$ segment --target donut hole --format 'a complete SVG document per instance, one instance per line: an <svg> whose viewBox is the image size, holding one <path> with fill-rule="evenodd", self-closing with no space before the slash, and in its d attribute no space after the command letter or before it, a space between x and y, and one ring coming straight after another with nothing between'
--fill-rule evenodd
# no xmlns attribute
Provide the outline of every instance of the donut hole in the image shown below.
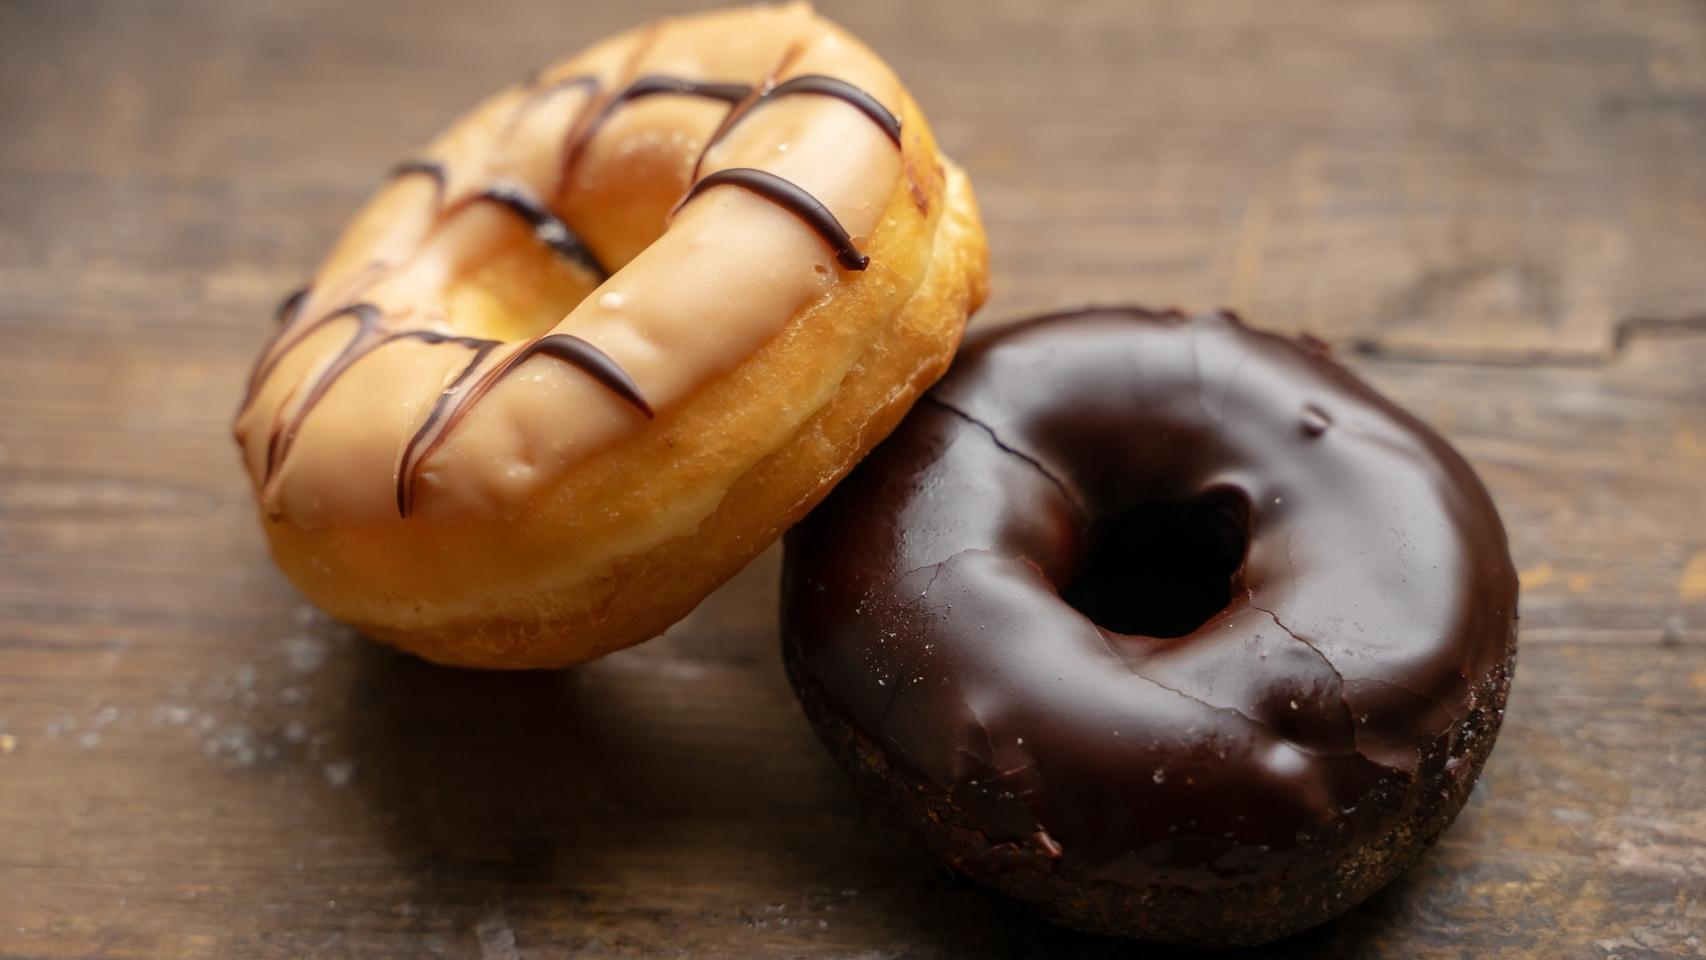
<svg viewBox="0 0 1706 960"><path fill-rule="evenodd" d="M544 333L557 324L596 288L598 282L591 274L538 241L523 227L505 231L503 238L457 272L447 289L446 311L462 335L507 342L526 340Z"/></svg>
<svg viewBox="0 0 1706 960"><path fill-rule="evenodd" d="M1063 599L1096 624L1111 632L1170 639L1192 633L1228 606L1249 545L1249 501L1238 491L1215 489L1191 499L1143 503L1094 525L1079 570L1062 592Z"/></svg>

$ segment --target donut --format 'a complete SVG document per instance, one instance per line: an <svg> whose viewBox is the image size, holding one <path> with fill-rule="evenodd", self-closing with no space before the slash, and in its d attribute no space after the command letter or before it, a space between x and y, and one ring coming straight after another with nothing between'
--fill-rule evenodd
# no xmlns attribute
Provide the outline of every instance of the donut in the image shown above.
<svg viewBox="0 0 1706 960"><path fill-rule="evenodd" d="M1329 359L1321 342L1253 331L1233 316L1105 308L1038 318L970 338L953 366L900 427L786 538L782 639L789 678L818 734L869 795L949 865L1070 925L1102 933L1202 946L1250 945L1274 939L1338 915L1393 878L1454 820L1495 740L1514 664L1517 583L1502 526L1485 487L1448 443Z"/></svg>
<svg viewBox="0 0 1706 960"><path fill-rule="evenodd" d="M327 613L434 662L490 668L555 667L589 659L658 634L788 528L889 431L946 367L986 289L986 246L967 177L939 154L919 108L886 63L804 4L724 10L661 21L603 41L484 101L418 154L397 165L302 291L287 299L247 385L234 428L272 554L288 578Z"/></svg>

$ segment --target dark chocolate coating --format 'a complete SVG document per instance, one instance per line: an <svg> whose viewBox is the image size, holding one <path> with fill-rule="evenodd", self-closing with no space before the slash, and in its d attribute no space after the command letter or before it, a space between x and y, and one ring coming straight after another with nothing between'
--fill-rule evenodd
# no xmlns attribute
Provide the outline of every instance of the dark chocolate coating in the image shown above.
<svg viewBox="0 0 1706 960"><path fill-rule="evenodd" d="M1472 469L1442 439L1310 346L1250 329L1226 313L1194 318L1125 307L1046 317L976 336L903 424L788 537L782 628L791 677L819 731L846 765L953 865L1073 923L1101 931L1206 944L1269 940L1343 911L1397 873L1456 815L1496 732L1515 648L1516 578L1498 513ZM1091 621L1061 594L1122 591L1106 545L1141 554L1146 546L1116 539L1135 515L1153 535L1155 517L1196 517L1191 548L1131 565L1151 578L1229 545L1223 608L1179 637L1128 635Z"/></svg>

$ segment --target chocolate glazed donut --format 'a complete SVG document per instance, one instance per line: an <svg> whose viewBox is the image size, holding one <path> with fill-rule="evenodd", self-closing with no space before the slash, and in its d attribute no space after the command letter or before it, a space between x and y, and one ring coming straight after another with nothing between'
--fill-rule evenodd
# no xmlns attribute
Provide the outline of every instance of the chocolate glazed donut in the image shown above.
<svg viewBox="0 0 1706 960"><path fill-rule="evenodd" d="M1320 344L1255 332L1228 314L1187 317L1124 307L1045 317L976 337L900 428L788 537L783 596L784 650L791 680L819 734L856 779L951 865L1072 925L1095 931L1201 945L1253 944L1277 938L1340 914L1394 877L1455 818L1495 740L1515 659L1516 579L1501 523L1486 491L1465 461L1437 435L1329 360Z"/></svg>

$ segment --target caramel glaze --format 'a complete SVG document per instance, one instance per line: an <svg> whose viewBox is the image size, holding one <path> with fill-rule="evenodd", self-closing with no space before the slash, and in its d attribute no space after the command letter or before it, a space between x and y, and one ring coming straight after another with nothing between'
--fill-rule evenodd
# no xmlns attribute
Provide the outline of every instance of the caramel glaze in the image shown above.
<svg viewBox="0 0 1706 960"><path fill-rule="evenodd" d="M1446 783L1461 803L1476 725L1461 722L1502 687L1515 647L1516 579L1499 515L1470 466L1438 436L1308 345L1248 329L1233 317L1108 309L1043 318L970 339L950 371L892 436L789 535L783 597L783 644L797 685L887 755L890 764L967 814L991 852L1008 843L1087 877L1201 889L1256 875L1277 876L1381 837L1431 802L1420 785ZM1211 504L1235 525L1228 603L1181 637L1127 635L1093 621L1062 598L1085 573L1099 537L1141 508Z"/></svg>
<svg viewBox="0 0 1706 960"><path fill-rule="evenodd" d="M284 354L329 322L354 317L358 327L346 345L314 378L295 414L273 427L262 484L273 481L306 417L342 374L365 355L401 338L471 349L470 360L439 396L404 448L395 474L399 516L410 517L419 464L439 447L476 401L512 370L534 356L546 356L577 367L649 419L655 414L630 376L602 351L576 336L557 334L537 338L469 383L499 342L419 330L388 330L377 307L359 302L336 307L302 323L301 308L311 288L305 287L288 297L279 310L280 327L252 372L242 409L247 409ZM745 116L764 103L791 95L823 95L843 100L876 123L898 147L901 123L871 95L837 78L808 74L760 86L652 75L637 78L616 92L600 99L601 82L594 75L576 75L541 86L537 74L526 81L528 92L505 127L505 137L527 112L558 93L580 89L593 94L567 131L563 183L567 185L575 160L612 113L634 100L663 95L697 97L728 103L730 111L706 143L693 167L693 181L676 211L714 185L736 185L794 213L830 245L843 269L862 272L869 263L831 212L807 191L772 173L741 167L698 176L706 154ZM393 166L390 177L425 176L433 181L437 225L474 203L491 203L524 221L537 241L601 282L611 274L571 228L544 203L517 184L496 184L454 202L446 196L448 176L441 162L414 158ZM389 266L376 264L368 279L382 276Z"/></svg>
<svg viewBox="0 0 1706 960"><path fill-rule="evenodd" d="M658 95L669 95L700 98L720 101L734 108L750 97L754 88L746 84L695 81L666 75L650 75L637 79L609 98L603 107L577 132L569 154L570 167L609 117L629 102Z"/></svg>
<svg viewBox="0 0 1706 960"><path fill-rule="evenodd" d="M654 418L654 412L628 374L608 356L584 339L566 334L555 334L536 339L490 370L464 391L462 387L496 342L486 341L438 400L428 417L406 445L398 477L397 502L400 516L410 515L419 463L441 445L458 421L481 396L517 366L536 355L545 355L577 367L632 406L647 419ZM453 406L452 397L462 400Z"/></svg>
<svg viewBox="0 0 1706 960"><path fill-rule="evenodd" d="M540 243L601 281L611 275L565 222L539 199L519 184L501 183L489 187L464 199L457 207L482 202L494 204L514 215L528 226ZM435 205L443 209L448 174L441 163L428 160L409 160L393 166L389 174L392 179L413 175L427 176L434 183Z"/></svg>
<svg viewBox="0 0 1706 960"><path fill-rule="evenodd" d="M443 439L447 414L464 410L466 405L455 405L454 401L489 353L501 344L496 341L485 340L471 343L474 352L462 369L447 387L435 400L425 419L406 445L401 458L396 489L396 500L399 516L406 517L410 515L413 500L414 480L418 473L418 465Z"/></svg>

